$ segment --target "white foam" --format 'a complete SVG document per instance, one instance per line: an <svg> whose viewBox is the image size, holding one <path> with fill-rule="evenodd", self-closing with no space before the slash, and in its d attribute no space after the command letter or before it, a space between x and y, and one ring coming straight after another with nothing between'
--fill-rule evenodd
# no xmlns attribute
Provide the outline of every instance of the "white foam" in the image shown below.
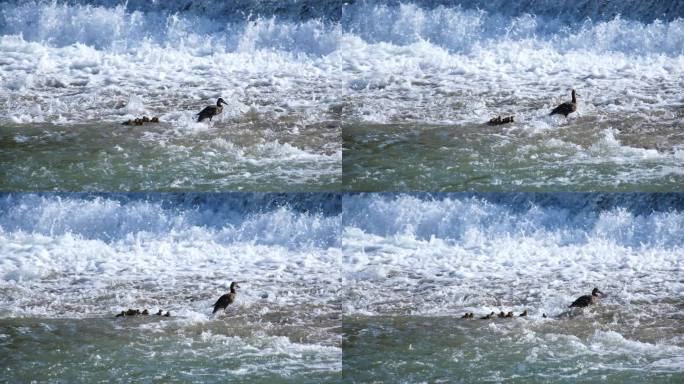
<svg viewBox="0 0 684 384"><path fill-rule="evenodd" d="M485 198L455 196L369 195L345 196L344 273L355 298L346 303L345 310L362 313L398 313L451 314L470 309L480 313L489 311L530 309L534 318L544 313L555 315L563 313L574 298L596 286L613 293L620 302L627 302L633 297L650 300L675 297L681 286L673 275L681 271L682 237L677 234L684 228L684 213L675 210L641 213L619 206L597 210L594 197L576 197L576 206L538 205L523 198L513 204L494 203ZM634 276L649 276L650 281L661 281L656 290Z"/></svg>
<svg viewBox="0 0 684 384"><path fill-rule="evenodd" d="M226 292L229 281L246 281L237 304L245 309L272 306L325 305L335 299L339 283L336 273L340 268L339 232L340 216L333 213L300 212L288 206L245 210L250 204L259 205L259 196L223 200L219 195L216 201L188 205L174 200L164 201L163 196L152 199L131 197L104 198L10 195L3 200L0 221L0 286L7 293L0 303L0 316L24 314L80 317L86 315L108 315L130 307L159 307L197 322L207 321L208 309L219 295ZM193 299L171 299L181 292Z"/></svg>
<svg viewBox="0 0 684 384"><path fill-rule="evenodd" d="M328 110L344 101L345 117L373 122L420 121L439 123L482 122L483 117L502 113L500 105L513 94L518 98L517 111L547 109L566 95L572 86L582 91L582 109L592 114L646 110L654 116L667 115L678 102L678 81L684 71L684 19L641 21L616 17L577 21L519 12L513 16L496 12L444 6L428 7L407 3L396 6L371 1L346 6L338 23L309 18L296 20L265 15L248 20L232 17L227 21L195 13L174 13L154 5L133 11L122 5L92 6L43 2L23 5L5 4L2 8L12 23L4 28L0 43L0 77L5 79L0 94L13 98L11 113L54 122L59 114L68 121L120 120L119 106L135 94L143 100L144 110L137 103L134 110L161 114L178 108L194 110L210 99L229 94L261 113L277 113L284 108L311 122L327 118ZM61 104L50 111L30 112L29 99L44 105L58 99ZM230 104L231 117L246 112Z"/></svg>

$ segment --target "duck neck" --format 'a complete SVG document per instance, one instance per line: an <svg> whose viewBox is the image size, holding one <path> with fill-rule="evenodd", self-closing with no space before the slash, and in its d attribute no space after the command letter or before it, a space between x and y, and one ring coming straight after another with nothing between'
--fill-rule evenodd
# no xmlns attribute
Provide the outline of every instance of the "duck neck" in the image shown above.
<svg viewBox="0 0 684 384"><path fill-rule="evenodd" d="M232 285L230 288L230 292L232 293L236 293L236 291L234 287Z"/></svg>
<svg viewBox="0 0 684 384"><path fill-rule="evenodd" d="M574 90L572 92L572 103L576 103L576 94Z"/></svg>

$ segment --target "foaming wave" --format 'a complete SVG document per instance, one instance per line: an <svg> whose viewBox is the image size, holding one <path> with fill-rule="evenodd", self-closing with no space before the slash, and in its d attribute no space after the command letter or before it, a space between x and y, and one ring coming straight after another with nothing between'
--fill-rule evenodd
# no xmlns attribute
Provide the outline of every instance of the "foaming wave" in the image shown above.
<svg viewBox="0 0 684 384"><path fill-rule="evenodd" d="M654 21L648 23L616 17L608 20L580 20L579 28L562 20L534 15L534 8L513 16L493 10L464 9L460 7L447 7L423 8L413 3L401 4L397 6L379 3L362 3L356 7L350 8L344 19L345 29L361 37L368 43L388 42L397 45L409 45L426 41L455 53L476 54L482 50L493 50L499 54L518 51L525 47L562 52L577 50L596 52L616 52L642 54L650 53L680 55L684 39L684 19L676 19L668 22ZM504 5L501 9L510 8Z"/></svg>
<svg viewBox="0 0 684 384"><path fill-rule="evenodd" d="M278 20L274 17L258 17L253 20L248 19L223 21L215 20L211 16L194 13L172 12L162 9L130 10L124 5L84 5L58 2L3 3L0 7L2 35L19 35L28 41L38 42L56 47L65 47L75 44L82 44L102 50L125 52L142 48L148 43L194 52L198 56L216 53L245 51L250 52L261 49L277 49L289 51L320 54L326 54L335 49L340 32L339 28L317 19L297 21Z"/></svg>
<svg viewBox="0 0 684 384"><path fill-rule="evenodd" d="M188 325L208 321L208 309L218 293L225 292L227 281L242 281L246 286L237 303L245 311L262 315L284 307L317 306L323 310L336 310L332 304L339 296L340 244L340 196L335 194L125 194L117 195L59 194L7 194L0 197L0 286L4 299L0 301L0 317L27 315L66 317L100 316L117 312L123 307L163 307L184 319ZM184 299L170 301L168 297L180 297Z"/></svg>
<svg viewBox="0 0 684 384"><path fill-rule="evenodd" d="M375 314L380 313L446 314L467 310L476 312L533 310L532 317L541 318L542 312L557 317L567 312L567 306L577 294L597 285L612 293L613 301L626 305L632 300L655 302L675 298L677 288L675 282L684 244L679 234L684 228L684 209L682 195L636 194L625 195L581 194L385 194L381 195L353 195L344 197L344 275L351 283L351 298L344 308L353 313ZM407 291L420 293L409 299L400 298ZM649 276L648 281L635 282L635 276Z"/></svg>
<svg viewBox="0 0 684 384"><path fill-rule="evenodd" d="M311 245L329 247L338 246L339 219L336 215L335 196L329 196L332 200L328 207L305 204L303 208L310 211L300 211L302 207L294 209L288 206L287 199L277 195L249 195L222 200L220 194L212 201L190 199L187 204L177 205L185 199L183 195L171 196L119 196L115 199L96 195L19 195L7 194L0 201L0 231L8 235L15 233L40 234L46 236L57 236L68 235L86 239L95 239L107 242L113 242L133 237L156 239L168 237L180 240L184 238L192 239L199 231L204 237L223 244L238 242L296 247Z"/></svg>
<svg viewBox="0 0 684 384"><path fill-rule="evenodd" d="M679 210L660 212L648 212L649 195L642 195L643 210L628 201L635 195L626 196L623 201L615 200L611 202L598 196L582 194L551 194L543 205L523 194L497 201L497 195L468 195L436 194L432 195L389 194L368 196L358 195L344 196L345 212L344 217L345 227L358 228L366 233L384 236L410 236L422 241L440 239L452 243L459 243L476 231L491 241L512 236L550 236L565 244L585 244L588 235L614 241L625 246L665 245L678 247L684 245L684 241L674 234L684 229L684 214L681 210L681 196L673 195L675 199L679 198ZM579 203L574 208L570 202L553 206L556 201L564 199Z"/></svg>
<svg viewBox="0 0 684 384"><path fill-rule="evenodd" d="M24 39L61 47L79 43L98 48L119 51L135 49L145 42L194 51L199 55L217 52L255 51L261 49L273 49L319 55L326 55L337 50L345 34L358 36L368 43L388 43L403 45L426 41L454 52L468 52L500 42L526 41L538 46L545 46L548 40L560 51L581 49L599 52L612 51L622 52L680 54L682 50L683 19L644 22L620 17L618 12L609 18L566 20L537 16L535 8L520 4L525 9L512 16L504 11L510 7L492 8L464 8L459 4L433 6L417 3L360 2L346 6L339 22L333 22L320 18L295 19L278 17L267 13L250 14L248 8L239 16L221 20L214 17L217 13L173 12L163 7L139 8L119 4L97 5L53 2L5 3L0 7L4 35L21 35ZM580 30L568 24L582 22Z"/></svg>

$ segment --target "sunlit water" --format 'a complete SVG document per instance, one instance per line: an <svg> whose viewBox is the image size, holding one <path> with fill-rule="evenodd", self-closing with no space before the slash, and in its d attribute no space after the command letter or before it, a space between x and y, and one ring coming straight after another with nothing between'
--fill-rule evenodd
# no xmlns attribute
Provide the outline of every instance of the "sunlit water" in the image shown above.
<svg viewBox="0 0 684 384"><path fill-rule="evenodd" d="M10 1L0 4L0 165L0 190L187 191L325 191L341 189L341 131L338 114L340 80L334 75L341 62L328 54L334 50L336 31L332 21L308 17L276 18L276 10L260 9L258 3L236 6L222 2L198 1L193 4L103 1L99 2ZM197 124L195 114L208 105L214 105L219 96L226 100L223 113L212 120ZM126 120L157 115L161 122L131 128L120 125Z"/></svg>
<svg viewBox="0 0 684 384"><path fill-rule="evenodd" d="M78 382L111 381L218 382L235 381L262 382L314 382L339 381L341 374L340 200L338 195L267 195L258 194L184 195L164 194L142 195L32 195L0 195L0 354L3 362L0 378L12 382L43 381ZM231 281L240 281L237 299L226 311L212 315L212 304L227 291ZM118 318L114 315L129 308L148 309L151 315ZM170 312L170 317L153 315L160 309Z"/></svg>
<svg viewBox="0 0 684 384"><path fill-rule="evenodd" d="M343 176L346 191L669 191L684 186L682 163L684 152L682 93L684 68L684 10L679 2L538 2L481 1L423 2L395 5L364 1L367 18L351 17L361 38L354 42L358 64L357 77L351 84L343 115ZM571 88L578 90L578 111L567 117L548 115L555 106L570 99ZM492 117L515 115L515 123L491 127L486 124Z"/></svg>
<svg viewBox="0 0 684 384"><path fill-rule="evenodd" d="M343 373L348 382L431 382L677 382L683 380L684 341L682 337L683 247L681 233L684 227L684 200L682 195L634 194L458 194L412 195L345 195L344 200L344 276L347 287L344 312ZM576 297L590 293L594 286L607 293L599 305L582 310L567 308ZM488 313L513 312L516 318L479 320ZM475 319L460 319L467 312L475 313ZM527 309L527 317L516 317Z"/></svg>

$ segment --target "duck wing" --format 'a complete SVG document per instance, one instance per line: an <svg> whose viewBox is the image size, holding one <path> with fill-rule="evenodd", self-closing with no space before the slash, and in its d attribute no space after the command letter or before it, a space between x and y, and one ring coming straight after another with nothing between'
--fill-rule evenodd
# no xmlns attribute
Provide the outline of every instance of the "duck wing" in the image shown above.
<svg viewBox="0 0 684 384"><path fill-rule="evenodd" d="M213 306L214 306L213 313L214 313L221 309L225 309L232 301L230 295L231 294L223 294L217 301Z"/></svg>
<svg viewBox="0 0 684 384"><path fill-rule="evenodd" d="M584 295L575 300L569 307L584 307L588 306L591 302L591 296L589 295Z"/></svg>
<svg viewBox="0 0 684 384"><path fill-rule="evenodd" d="M213 313L217 312L218 310L227 308L227 307L235 301L235 293L230 292L232 293L228 293L221 296L214 305L214 308Z"/></svg>
<svg viewBox="0 0 684 384"><path fill-rule="evenodd" d="M566 116L570 113L575 111L574 110L574 104L570 102L566 102L559 105L555 108L554 108L550 114L551 115L558 114L562 114Z"/></svg>
<svg viewBox="0 0 684 384"><path fill-rule="evenodd" d="M208 106L198 113L199 116L198 121L199 122L206 118L212 117L212 116L216 115L216 110L217 106Z"/></svg>

